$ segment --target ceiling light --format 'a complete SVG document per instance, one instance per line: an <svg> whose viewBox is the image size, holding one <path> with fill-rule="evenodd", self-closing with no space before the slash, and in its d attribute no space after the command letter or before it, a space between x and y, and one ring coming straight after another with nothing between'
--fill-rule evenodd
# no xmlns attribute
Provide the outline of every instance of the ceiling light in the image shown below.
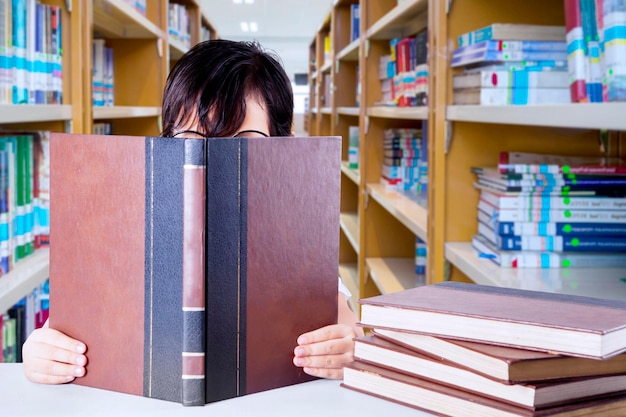
<svg viewBox="0 0 626 417"><path fill-rule="evenodd" d="M249 25L250 31L253 32L257 32L258 28L257 23L255 22L250 22Z"/></svg>
<svg viewBox="0 0 626 417"><path fill-rule="evenodd" d="M253 4L254 2L254 0L244 0L245 4Z"/></svg>
<svg viewBox="0 0 626 417"><path fill-rule="evenodd" d="M249 26L247 22L241 22L240 25L242 31L244 32L248 32L249 30Z"/></svg>

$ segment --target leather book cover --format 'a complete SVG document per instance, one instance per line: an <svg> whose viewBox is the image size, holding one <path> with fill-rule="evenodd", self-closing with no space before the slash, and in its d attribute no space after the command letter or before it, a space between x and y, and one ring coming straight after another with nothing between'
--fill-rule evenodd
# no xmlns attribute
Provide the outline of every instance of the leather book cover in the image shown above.
<svg viewBox="0 0 626 417"><path fill-rule="evenodd" d="M75 381L79 384L194 405L313 379L291 363L297 335L336 322L339 216L340 138L192 139L51 134L51 189L56 202L51 208L51 258L50 265L51 295L50 326L87 343L87 375Z"/></svg>
<svg viewBox="0 0 626 417"><path fill-rule="evenodd" d="M185 144L192 141L161 138L62 134L52 133L50 141L51 151L51 190L56 202L51 207L51 238L55 243L50 246L50 326L86 343L88 360L86 377L74 380L78 384L182 403L183 301L182 289L183 269L183 167L185 163Z"/></svg>
<svg viewBox="0 0 626 417"><path fill-rule="evenodd" d="M313 379L291 363L297 335L336 322L337 313L337 283L339 234L340 144L339 137L314 137L308 138L282 137L278 138L252 138L212 139L207 141L207 168L206 299L207 317L220 317L207 322L207 361L206 398L208 402L284 386Z"/></svg>
<svg viewBox="0 0 626 417"><path fill-rule="evenodd" d="M577 377L622 374L626 373L626 354L621 354L605 360L600 361L593 359L559 355L539 351L515 348L490 344L443 338L426 335L385 329L372 329L372 334L422 354L455 364L485 376L510 384L514 383L535 382Z"/></svg>
<svg viewBox="0 0 626 417"><path fill-rule="evenodd" d="M574 417L593 416L622 417L626 405L626 398L623 394L584 401L574 401L562 405L536 410L516 406L497 400L479 395L463 390L439 384L423 379L360 361L354 361L344 367L344 379L341 386L353 390L424 411L444 416L463 416L536 417L550 416L555 417Z"/></svg>
<svg viewBox="0 0 626 417"><path fill-rule="evenodd" d="M444 282L387 294L361 299L361 323L364 327L385 328L459 339L596 359L605 359L626 351L626 302L588 297L456 282Z"/></svg>

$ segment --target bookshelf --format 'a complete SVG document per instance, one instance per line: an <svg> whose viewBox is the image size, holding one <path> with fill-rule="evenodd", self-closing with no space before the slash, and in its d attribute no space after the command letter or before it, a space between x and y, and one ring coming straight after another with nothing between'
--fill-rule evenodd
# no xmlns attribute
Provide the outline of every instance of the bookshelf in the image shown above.
<svg viewBox="0 0 626 417"><path fill-rule="evenodd" d="M350 264L352 269L340 268L340 275L348 287L358 289L352 293L354 299L415 286L415 237L427 240L428 218L427 209L401 193L389 190L379 184L383 154L382 135L384 130L390 128L420 128L422 120L428 120L428 108L391 108L376 105L380 98L380 82L378 78L379 57L389 51L389 42L393 37L413 35L426 27L428 4L427 0L411 0L397 6L395 0L376 1L372 0L336 0L310 44L311 67L309 75L311 104L308 117L308 131L310 135L337 135L343 138L342 194L341 198L342 220L340 227L340 265ZM348 169L348 140L350 127L359 127L359 169ZM359 38L353 39L351 33L351 7L359 4L360 10ZM324 39L330 32L331 64L323 60ZM330 100L323 101L319 98L329 91Z"/></svg>
<svg viewBox="0 0 626 417"><path fill-rule="evenodd" d="M479 192L473 188L474 177L469 170L472 166L495 165L499 151L511 151L599 156L600 130L608 130L608 156L623 156L626 148L621 131L626 130L626 103L605 103L516 106L452 106L452 76L459 70L450 68L450 58L459 35L495 22L564 25L563 1L559 0L518 2L504 8L498 0L461 0L442 2L434 0L337 0L310 44L311 53L320 53L322 33L331 32L331 110L313 104L309 113L309 135L327 134L343 136L344 146L343 160L347 160L348 126L358 125L360 129L359 169L355 171L342 167L342 214L351 215L356 209L360 243L355 248L353 235L342 223L340 247L342 259L356 260L356 271L349 278L358 280L358 297L365 297L418 285L403 278L402 268L393 263L412 258L415 236L427 242L428 252L427 283L449 280L465 281L498 286L532 289L626 300L626 270L599 267L595 269L548 270L536 269L512 270L500 268L486 259L480 259L472 249L470 241L477 228L476 209ZM412 35L428 26L429 72L428 106L404 108L376 106L382 95L378 75L378 58L389 51L389 39ZM384 129L396 127L419 127L424 120L428 120L429 191L427 201L413 201L396 192L387 190L380 184L382 152L380 138ZM361 11L361 36L353 42L345 34L350 26L348 7L359 3ZM320 90L321 60L312 60L310 75L312 99ZM355 102L356 81L361 84L360 101ZM329 132L321 116L331 112Z"/></svg>
<svg viewBox="0 0 626 417"><path fill-rule="evenodd" d="M168 5L174 2L185 6L189 15L191 44L195 44L204 38L218 38L217 33L208 16L203 13L197 0L147 0L145 15L135 9L124 0L39 0L40 3L61 7L63 46L62 66L63 70L63 97L61 105L18 105L0 104L0 129L43 130L78 133L92 133L94 122L106 121L112 124L114 134L127 135L158 135L161 129L160 121L162 93L171 65L190 48L168 35ZM38 249L35 254L18 262L13 270L0 277L0 315L48 278L49 249ZM113 48L114 62L115 97L113 106L101 107L92 105L92 41L96 38L105 39L106 46Z"/></svg>

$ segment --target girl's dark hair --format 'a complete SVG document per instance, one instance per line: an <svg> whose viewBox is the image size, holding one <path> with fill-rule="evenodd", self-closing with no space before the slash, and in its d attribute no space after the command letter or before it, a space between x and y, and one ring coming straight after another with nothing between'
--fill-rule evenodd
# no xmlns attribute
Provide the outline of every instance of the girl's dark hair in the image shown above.
<svg viewBox="0 0 626 417"><path fill-rule="evenodd" d="M176 129L189 121L198 121L198 130L207 137L227 137L235 134L243 122L246 114L246 97L256 98L267 111L270 131L270 136L291 136L293 117L293 94L290 81L278 59L262 49L257 42L238 42L226 40L211 40L197 44L178 61L170 72L165 86L162 113L163 131L161 136L170 137L176 133Z"/></svg>

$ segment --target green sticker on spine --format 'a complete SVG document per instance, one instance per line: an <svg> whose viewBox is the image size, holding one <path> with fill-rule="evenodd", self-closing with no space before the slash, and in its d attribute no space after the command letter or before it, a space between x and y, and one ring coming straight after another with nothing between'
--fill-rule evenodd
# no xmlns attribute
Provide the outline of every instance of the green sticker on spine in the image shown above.
<svg viewBox="0 0 626 417"><path fill-rule="evenodd" d="M564 165L562 168L562 172L566 174L570 173L571 171L571 167L568 165Z"/></svg>
<svg viewBox="0 0 626 417"><path fill-rule="evenodd" d="M570 210L566 210L564 211L564 215L566 218L570 218L571 216L572 215Z"/></svg>
<svg viewBox="0 0 626 417"><path fill-rule="evenodd" d="M570 233L572 231L572 227L571 224L566 224L565 226L564 224L563 231L566 233Z"/></svg>
<svg viewBox="0 0 626 417"><path fill-rule="evenodd" d="M579 246L580 243L578 238L573 238L571 242L571 245L575 247Z"/></svg>

